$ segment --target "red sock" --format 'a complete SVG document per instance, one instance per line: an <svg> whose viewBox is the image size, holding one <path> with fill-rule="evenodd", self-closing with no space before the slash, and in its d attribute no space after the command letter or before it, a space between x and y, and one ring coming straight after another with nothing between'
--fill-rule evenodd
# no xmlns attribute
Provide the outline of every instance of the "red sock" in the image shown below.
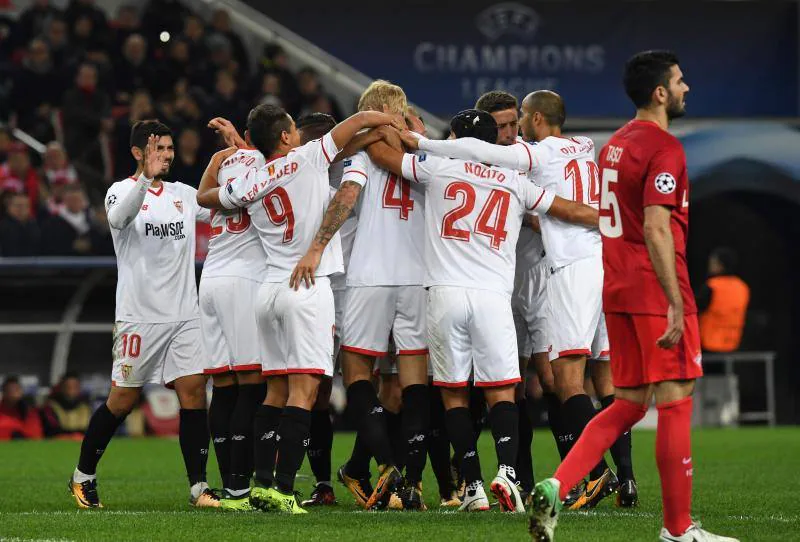
<svg viewBox="0 0 800 542"><path fill-rule="evenodd" d="M661 481L664 525L671 534L679 537L691 526L692 520L690 515L693 471L691 453L691 432L692 398L688 397L683 399L658 406L658 419L656 443L656 459Z"/></svg>
<svg viewBox="0 0 800 542"><path fill-rule="evenodd" d="M554 476L561 483L559 496L562 501L579 480L585 476L600 460L604 454L619 437L644 417L647 410L645 406L623 399L616 399L612 405L595 416L583 431L580 437L567 456L558 468Z"/></svg>

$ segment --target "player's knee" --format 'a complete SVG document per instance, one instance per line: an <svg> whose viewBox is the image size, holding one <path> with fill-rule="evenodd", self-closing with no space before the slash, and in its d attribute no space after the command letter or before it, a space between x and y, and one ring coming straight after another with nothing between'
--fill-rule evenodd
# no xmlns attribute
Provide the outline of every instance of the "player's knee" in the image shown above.
<svg viewBox="0 0 800 542"><path fill-rule="evenodd" d="M115 394L113 389L106 402L106 405L109 410L115 417L120 418L127 416L138 402L140 395L140 388L128 388Z"/></svg>

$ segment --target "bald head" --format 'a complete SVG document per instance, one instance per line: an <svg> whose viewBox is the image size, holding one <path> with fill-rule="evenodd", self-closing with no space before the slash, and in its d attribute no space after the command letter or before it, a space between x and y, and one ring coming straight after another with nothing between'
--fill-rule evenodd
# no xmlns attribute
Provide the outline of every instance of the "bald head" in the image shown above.
<svg viewBox="0 0 800 542"><path fill-rule="evenodd" d="M537 112L541 114L548 125L559 128L563 127L566 115L564 103L561 97L555 92L548 90L540 90L531 93L524 98L522 107L526 107L532 114Z"/></svg>

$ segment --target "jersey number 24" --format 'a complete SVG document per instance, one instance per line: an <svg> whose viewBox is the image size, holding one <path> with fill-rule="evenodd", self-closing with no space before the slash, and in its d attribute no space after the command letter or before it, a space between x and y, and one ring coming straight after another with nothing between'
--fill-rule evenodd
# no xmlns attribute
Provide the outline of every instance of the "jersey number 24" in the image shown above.
<svg viewBox="0 0 800 542"><path fill-rule="evenodd" d="M510 200L510 193L501 190L493 189L490 193L478 216L474 226L474 233L488 237L492 248L498 250L507 237L505 226ZM459 240L466 242L470 242L471 230L459 228L454 225L456 221L467 216L473 211L476 201L476 191L468 182L458 181L449 184L445 189L443 197L447 200L456 200L458 196L462 196L461 204L447 213L443 219L441 234L442 238Z"/></svg>

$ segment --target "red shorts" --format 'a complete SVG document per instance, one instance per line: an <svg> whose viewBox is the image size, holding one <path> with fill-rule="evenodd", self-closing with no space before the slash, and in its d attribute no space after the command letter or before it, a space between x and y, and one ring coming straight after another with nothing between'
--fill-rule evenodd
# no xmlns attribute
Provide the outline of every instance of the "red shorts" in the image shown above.
<svg viewBox="0 0 800 542"><path fill-rule="evenodd" d="M667 326L667 316L615 313L607 313L606 319L611 355L611 363L613 383L618 387L635 387L663 381L695 379L703 375L701 363L701 349L698 320L695 313L684 317L684 332L679 343L671 349L663 349L657 346L656 342L663 334Z"/></svg>

